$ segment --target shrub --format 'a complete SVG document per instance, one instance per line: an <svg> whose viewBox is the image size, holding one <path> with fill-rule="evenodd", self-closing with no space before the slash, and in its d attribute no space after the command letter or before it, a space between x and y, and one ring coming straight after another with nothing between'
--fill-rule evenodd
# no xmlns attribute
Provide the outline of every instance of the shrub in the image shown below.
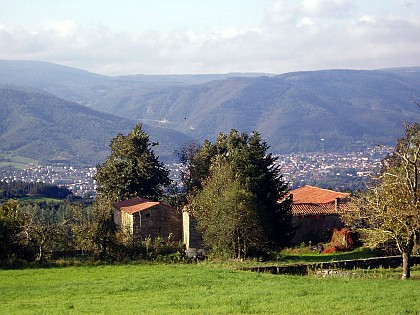
<svg viewBox="0 0 420 315"><path fill-rule="evenodd" d="M331 240L326 246L322 253L325 254L329 254L333 253L337 251L345 251L354 249L355 242L355 238L352 232L347 228L342 228L344 229L334 229L332 235Z"/></svg>

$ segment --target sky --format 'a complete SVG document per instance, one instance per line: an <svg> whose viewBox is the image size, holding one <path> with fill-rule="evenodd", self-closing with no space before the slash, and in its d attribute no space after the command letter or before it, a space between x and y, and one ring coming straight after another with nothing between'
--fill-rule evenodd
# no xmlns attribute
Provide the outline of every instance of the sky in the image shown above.
<svg viewBox="0 0 420 315"><path fill-rule="evenodd" d="M240 72L252 72L277 74L296 71L328 69L374 69L396 67L420 66L420 0L207 0L0 0L0 60L32 60L52 62L110 76L134 74L198 74Z"/></svg>

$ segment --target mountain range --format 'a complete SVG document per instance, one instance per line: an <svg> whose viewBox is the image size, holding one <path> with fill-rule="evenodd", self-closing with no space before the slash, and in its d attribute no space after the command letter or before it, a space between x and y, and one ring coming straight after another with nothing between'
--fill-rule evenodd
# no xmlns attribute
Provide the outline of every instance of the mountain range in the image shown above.
<svg viewBox="0 0 420 315"><path fill-rule="evenodd" d="M81 164L93 166L104 161L109 152L109 143L118 133L127 134L135 125L135 121L96 111L85 106L59 98L51 94L36 89L8 86L0 88L0 153L6 153L28 158L46 164L57 162L77 162ZM157 154L161 156L164 161L173 159L174 151L190 139L184 134L170 130L143 125L143 129L150 135L151 141L156 142L161 141L162 145L153 147Z"/></svg>
<svg viewBox="0 0 420 315"><path fill-rule="evenodd" d="M107 152L107 144L118 132L125 133L139 120L147 128L155 128L150 133L161 144L166 156L170 156L176 148L193 138L201 142L205 139L214 140L219 132L228 132L234 128L241 132L259 131L271 147L270 151L276 153L315 151L339 151L354 150L373 145L393 145L403 132L403 123L420 121L420 108L412 102L420 98L420 67L372 70L327 70L287 73L279 75L256 73L237 73L218 75L142 75L110 77L50 63L27 61L0 61L0 82L5 90L12 87L20 93L32 93L33 116L41 109L52 112L53 104L62 104L58 112L66 112L65 117L57 115L55 121L29 120L26 129L35 131L20 139L9 138L11 125L19 125L22 112L13 115L5 114L8 118L8 131L1 125L0 150L15 150L16 144L20 143L19 155L30 152L39 146L32 143L36 134L40 139L47 134L56 135L56 142L65 143L58 130L67 126L64 138L68 138L65 151L49 151L48 156L53 157L57 155L74 156L77 146L96 148L90 156L86 153L83 158L101 160ZM43 126L49 126L43 135L37 133ZM3 110L5 97L2 93L0 101ZM93 153L104 147L101 154ZM31 91L21 86L32 87ZM96 123L88 123L92 118ZM62 125L55 129L54 124Z"/></svg>

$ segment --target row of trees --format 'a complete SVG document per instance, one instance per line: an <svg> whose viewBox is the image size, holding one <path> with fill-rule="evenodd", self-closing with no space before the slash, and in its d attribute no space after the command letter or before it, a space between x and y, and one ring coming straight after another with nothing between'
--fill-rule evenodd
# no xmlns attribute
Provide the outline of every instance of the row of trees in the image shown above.
<svg viewBox="0 0 420 315"><path fill-rule="evenodd" d="M46 261L46 253L57 252L73 252L78 251L88 253L98 257L104 254L101 240L105 238L107 234L102 231L100 225L110 219L103 217L101 208L80 202L70 203L66 201L46 202L24 202L11 199L0 206L0 260L6 263L22 259L29 261L35 260L41 262Z"/></svg>
<svg viewBox="0 0 420 315"><path fill-rule="evenodd" d="M0 260L7 262L12 262L18 259L23 259L31 261L36 259L42 263L45 259L45 254L47 250L67 250L71 248L74 243L78 243L83 237L78 238L78 233L74 233L77 229L75 227L80 216L74 206L63 202L23 202L11 199L0 206Z"/></svg>
<svg viewBox="0 0 420 315"><path fill-rule="evenodd" d="M287 187L282 178L279 170L275 165L275 159L268 151L269 147L257 132L250 135L233 130L228 134L220 134L214 144L206 140L202 146L195 143L189 143L178 153L185 166L182 179L184 189L183 196L179 196L180 206L186 206L196 218L206 244L215 253L231 256L244 257L249 253L277 247L284 245L288 234L288 209L286 203L281 204L277 202L287 193ZM111 154L105 162L97 167L98 171L95 179L98 186L98 199L107 198L114 201L118 201L137 196L158 200L163 194L162 187L169 184L168 172L151 150L155 144L150 141L148 136L141 128L138 124L127 136L119 135L111 141Z"/></svg>
<svg viewBox="0 0 420 315"><path fill-rule="evenodd" d="M4 181L0 181L0 200L4 200L23 197L28 195L33 196L40 196L50 198L55 198L62 199L67 197L71 195L71 191L64 187L60 187L56 185L48 184L40 182L33 183L27 182L17 181L13 181L9 183Z"/></svg>
<svg viewBox="0 0 420 315"><path fill-rule="evenodd" d="M246 134L233 130L228 134L220 134L214 144L206 140L201 146L191 142L178 153L185 166L183 177L184 192L178 199L196 218L206 244L214 254L241 258L271 249L276 249L286 244L290 235L289 213L290 202L287 198L287 187L281 176L281 170L275 166L275 159L268 151L269 147L257 132ZM67 234L83 246L96 248L102 257L106 255L116 231L112 218L110 203L137 196L158 200L163 197L163 187L169 184L168 171L155 155L152 149L154 145L139 124L126 136L120 134L111 141L111 154L105 162L97 167L98 196L87 219L79 220L81 211L75 211L72 215L57 222L42 221L40 213L31 216L28 210L22 218L13 202L4 204L1 209L2 232L1 244L15 244L6 240L12 234L16 240L35 240L38 232L28 227L58 226L60 222L66 222ZM420 235L419 171L420 167L420 126L416 124L406 125L405 137L398 141L394 153L384 159L381 173L370 189L355 199L357 206L349 213L343 213L348 225L359 231L366 244L375 245L392 240L404 257L404 278L410 277L409 262L413 247ZM43 244L55 238L50 236L44 239L38 238L36 243L39 248L39 259L42 259ZM11 249L4 245L2 257L8 256Z"/></svg>
<svg viewBox="0 0 420 315"><path fill-rule="evenodd" d="M206 245L215 253L231 256L245 257L249 253L282 246L287 238L288 230L286 205L277 203L287 192L286 185L282 179L280 171L274 164L275 158L267 151L269 147L255 131L252 135L238 133L233 129L230 134L220 134L215 143L207 141L201 146L191 142L178 153L185 166L182 178L184 190L182 196L177 197L179 207L187 206L198 221L198 225L203 234ZM152 142L139 124L126 136L120 134L111 141L111 154L102 165L98 165L95 179L97 183L98 203L104 200L120 201L136 196L140 196L155 200L163 197L163 187L169 184L168 171L155 155L152 148L156 144Z"/></svg>
<svg viewBox="0 0 420 315"><path fill-rule="evenodd" d="M185 168L182 179L185 190L182 202L196 218L206 244L215 254L226 255L232 257L243 257L256 252L285 245L289 238L290 228L288 210L291 202L285 198L288 189L282 178L280 170L275 166L275 159L268 151L269 147L257 132L250 134L240 134L234 129L228 134L220 134L214 144L206 140L202 145L191 143L185 146L179 154ZM369 189L355 198L355 207L351 212L343 214L347 224L357 230L368 245L377 245L392 241L402 254L404 267L403 278L410 277L410 255L420 235L420 205L419 201L420 159L420 124L406 124L405 129L405 136L399 140L393 153L383 160L383 166L380 174ZM168 183L167 171L152 152L153 144L141 129L141 125L137 125L128 136L119 135L111 143L112 154L102 166L98 166L97 178L100 196L107 196L114 200L119 200L137 195L155 198L162 197L162 186Z"/></svg>
<svg viewBox="0 0 420 315"><path fill-rule="evenodd" d="M232 257L245 257L249 254L280 247L287 242L290 227L287 202L279 203L280 199L284 198L287 191L287 187L280 174L280 170L275 164L275 158L268 152L269 146L261 138L260 134L255 132L250 135L233 130L228 134L220 134L214 144L208 141L204 142L203 147L191 144L181 152L181 159L186 165L183 179L186 190L186 196L187 206L198 221L198 225L202 232L205 244L215 252Z"/></svg>

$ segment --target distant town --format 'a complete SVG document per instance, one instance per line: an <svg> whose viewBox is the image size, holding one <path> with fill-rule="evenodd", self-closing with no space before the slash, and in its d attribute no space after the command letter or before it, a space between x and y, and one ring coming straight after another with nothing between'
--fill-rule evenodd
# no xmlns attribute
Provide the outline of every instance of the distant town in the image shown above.
<svg viewBox="0 0 420 315"><path fill-rule="evenodd" d="M321 183L325 186L327 182L336 183L334 187L323 187L326 188L332 188L336 190L345 191L359 189L361 183L367 183L372 175L378 172L381 166L381 160L392 151L393 147L383 146L374 146L361 151L346 153L304 153L277 155L279 165L285 181L288 182L291 188L295 188L300 187L306 184L314 184Z"/></svg>
<svg viewBox="0 0 420 315"><path fill-rule="evenodd" d="M294 188L309 184L320 182L328 178L340 177L340 182L354 182L367 181L369 177L380 169L381 161L392 149L391 147L381 146L376 146L360 152L342 153L328 153L324 152L287 154L275 155L284 180L290 185L290 188ZM96 187L93 178L96 172L96 167L79 167L66 165L53 165L45 166L32 164L23 170L11 170L13 169L2 170L1 176L3 181L7 181L42 182L67 187L75 196L94 196ZM174 163L166 165L170 172L170 178L176 183L181 184L180 175L183 165L179 163ZM343 190L350 190L346 185L340 185L343 187L333 187L336 189Z"/></svg>

